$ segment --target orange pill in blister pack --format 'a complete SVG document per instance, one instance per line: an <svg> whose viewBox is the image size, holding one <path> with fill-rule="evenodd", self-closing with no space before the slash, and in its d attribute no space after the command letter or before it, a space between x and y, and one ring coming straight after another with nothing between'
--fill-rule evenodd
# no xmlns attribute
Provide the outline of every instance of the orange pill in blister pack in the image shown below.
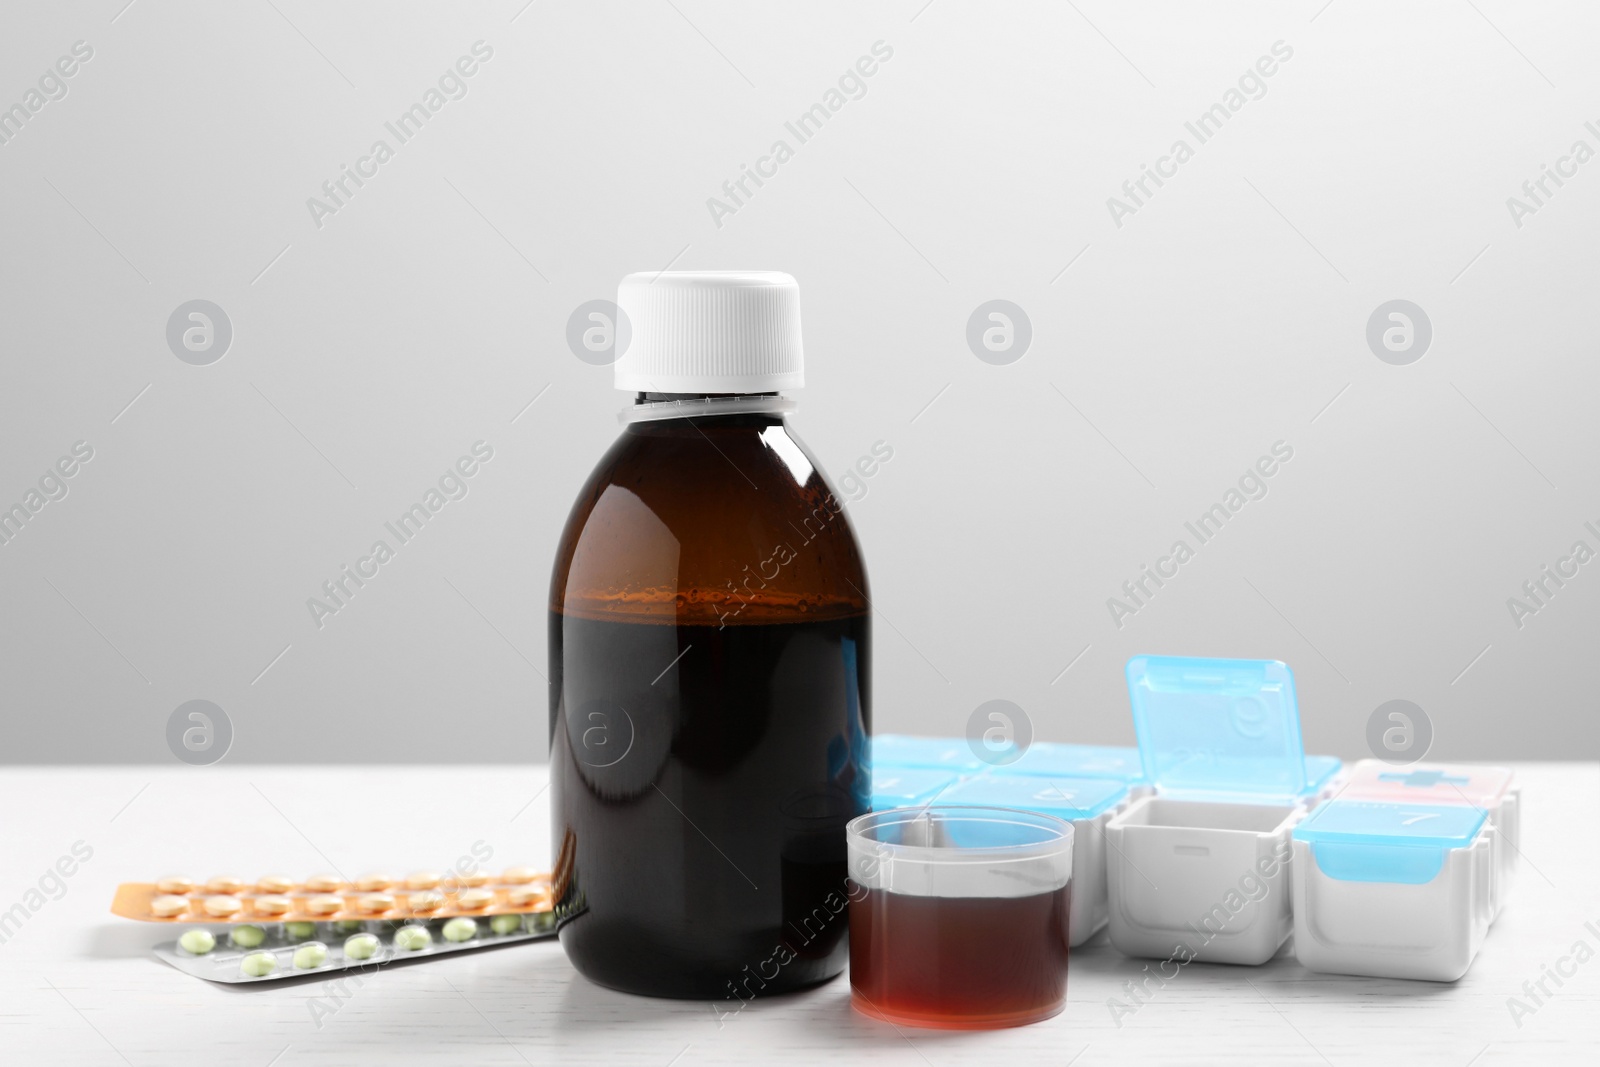
<svg viewBox="0 0 1600 1067"><path fill-rule="evenodd" d="M207 915L218 918L226 918L234 916L243 910L244 904L237 896L221 894L206 897L203 902L203 908Z"/></svg>
<svg viewBox="0 0 1600 1067"><path fill-rule="evenodd" d="M306 912L314 916L330 916L343 910L344 902L342 898L334 895L324 894L311 897L304 902L303 907Z"/></svg>
<svg viewBox="0 0 1600 1067"><path fill-rule="evenodd" d="M155 896L150 903L151 914L165 918L174 917L183 913L189 909L190 901L186 896L167 894Z"/></svg>
<svg viewBox="0 0 1600 1067"><path fill-rule="evenodd" d="M370 914L379 914L391 910L395 907L395 899L392 895L385 893L367 893L356 898L355 903L356 909L362 912Z"/></svg>
<svg viewBox="0 0 1600 1067"><path fill-rule="evenodd" d="M413 912L428 912L435 911L444 905L446 899L443 893L433 890L412 893L407 899L407 905Z"/></svg>
<svg viewBox="0 0 1600 1067"><path fill-rule="evenodd" d="M478 888L488 885L491 880L489 873L485 871L475 871L467 873L452 873L447 880L453 884L453 888Z"/></svg>
<svg viewBox="0 0 1600 1067"><path fill-rule="evenodd" d="M514 906L521 907L534 904L543 899L549 894L547 888L536 885L514 887L506 891L507 902Z"/></svg>

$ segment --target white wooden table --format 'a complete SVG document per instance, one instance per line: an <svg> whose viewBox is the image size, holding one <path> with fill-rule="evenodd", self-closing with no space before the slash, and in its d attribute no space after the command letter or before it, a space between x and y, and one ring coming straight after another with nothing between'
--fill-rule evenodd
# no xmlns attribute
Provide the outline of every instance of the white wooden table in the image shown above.
<svg viewBox="0 0 1600 1067"><path fill-rule="evenodd" d="M711 1004L635 998L598 988L574 973L555 940L382 969L338 1002L314 979L242 987L212 985L170 969L147 953L169 930L118 919L107 912L114 884L167 874L360 872L448 866L480 841L494 850L490 866L549 862L544 767L44 768L0 771L0 910L21 902L0 948L0 1062L11 1064L212 1064L287 1067L357 1063L740 1065L856 1060L921 1067L966 1062L1149 1063L1399 1064L1594 1063L1600 1055L1600 764L1521 764L1525 801L1524 858L1514 895L1468 977L1450 986L1311 974L1287 954L1257 969L1194 964L1118 1026L1106 1003L1147 965L1121 956L1100 936L1072 955L1067 1011L1034 1027L983 1033L901 1030L860 1017L849 1008L847 976L808 993L756 1001L724 1019ZM1517 1025L1507 999L1521 997L1582 940L1594 955L1570 977ZM56 898L26 894L79 841L94 851Z"/></svg>

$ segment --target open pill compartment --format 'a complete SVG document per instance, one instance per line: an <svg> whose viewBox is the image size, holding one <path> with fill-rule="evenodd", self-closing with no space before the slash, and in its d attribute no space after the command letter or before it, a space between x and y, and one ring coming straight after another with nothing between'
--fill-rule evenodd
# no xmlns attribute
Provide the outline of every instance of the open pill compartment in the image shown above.
<svg viewBox="0 0 1600 1067"><path fill-rule="evenodd" d="M1485 812L1491 829L1494 876L1492 889L1493 913L1496 918L1503 908L1515 874L1520 850L1520 788L1515 785L1512 771L1505 767L1420 763L1397 767L1371 758L1355 764L1338 795L1344 799L1386 801L1412 805L1469 806Z"/></svg>
<svg viewBox="0 0 1600 1067"><path fill-rule="evenodd" d="M1293 830L1293 887L1295 954L1302 964L1313 971L1452 982L1465 975L1481 946L1495 912L1493 832L1487 812L1474 806L1349 799L1342 795L1320 806Z"/></svg>
<svg viewBox="0 0 1600 1067"><path fill-rule="evenodd" d="M1108 923L1106 824L1129 805L1129 784L1120 780L1057 776L1053 777L993 773L964 780L948 787L938 798L939 805L973 805L1017 809L1049 815L1069 823L1073 828L1072 887L1070 906L1069 944L1076 948Z"/></svg>
<svg viewBox="0 0 1600 1067"><path fill-rule="evenodd" d="M987 1029L1028 1024L1057 1015L1065 1005L1074 830L1071 824L1039 813L1001 808L941 804L876 812L853 819L846 828L850 893L850 976L853 1006L863 1014L900 1025L961 1029Z"/></svg>
<svg viewBox="0 0 1600 1067"><path fill-rule="evenodd" d="M1274 957L1291 932L1290 834L1311 803L1292 671L1281 661L1137 656L1125 668L1143 770L1156 792L1136 800L1106 824L1110 939L1128 955L1253 965Z"/></svg>

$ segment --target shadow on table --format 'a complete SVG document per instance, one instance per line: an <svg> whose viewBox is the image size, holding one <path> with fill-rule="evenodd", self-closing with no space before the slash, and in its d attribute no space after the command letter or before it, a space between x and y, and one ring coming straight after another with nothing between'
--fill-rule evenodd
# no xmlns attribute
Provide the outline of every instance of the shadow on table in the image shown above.
<svg viewBox="0 0 1600 1067"><path fill-rule="evenodd" d="M172 940L176 935L174 929L161 925L124 922L117 924L103 924L95 926L89 931L87 956L94 959L120 959L140 957L149 955L153 947L164 940Z"/></svg>
<svg viewBox="0 0 1600 1067"><path fill-rule="evenodd" d="M566 977L559 1006L548 1014L549 1025L566 1040L592 1036L599 1030L670 1031L674 1040L688 1040L697 1047L702 1040L709 1043L737 1033L743 1027L762 1027L762 1041L778 1040L795 1049L813 1047L819 1058L837 1054L842 1039L853 1047L902 1047L909 1037L919 1046L934 1045L957 1049L964 1042L981 1040L994 1031L921 1028L892 1024L863 1015L852 1007L848 969L835 978L807 989L776 994L761 994L745 1000L733 996L717 1001L683 1001L627 994L597 985L573 971ZM698 1024L691 1031L683 1028L684 1020Z"/></svg>
<svg viewBox="0 0 1600 1067"><path fill-rule="evenodd" d="M235 994L250 995L264 990L292 988L296 986L334 980L345 974L369 975L378 971L407 970L417 965L444 958L460 960L482 955L499 953L530 945L547 943L546 951L553 951L562 968L567 967L554 937L500 944L487 943L466 953L447 956L392 957L379 964L351 968L341 971L319 971L303 974L285 973L269 982L230 983L222 982L205 982L209 987ZM103 924L90 930L87 957L94 959L108 960L147 958L152 965L172 973L183 973L172 969L152 951L160 942L173 940L178 931L169 926L144 924ZM186 975L197 982L206 980Z"/></svg>
<svg viewBox="0 0 1600 1067"><path fill-rule="evenodd" d="M1103 930L1071 953L1068 1005L1095 1003L1102 1004L1111 996L1133 1005L1127 982L1143 990L1147 1000L1163 998L1168 987L1236 991L1243 996L1264 997L1274 1003L1308 997L1350 1003L1407 999L1419 1001L1452 994L1458 984L1344 975L1315 972L1301 965L1294 954L1291 938L1270 961L1256 967L1195 961L1163 970L1161 960L1124 956L1113 946ZM1161 974L1172 974L1163 981L1156 980Z"/></svg>

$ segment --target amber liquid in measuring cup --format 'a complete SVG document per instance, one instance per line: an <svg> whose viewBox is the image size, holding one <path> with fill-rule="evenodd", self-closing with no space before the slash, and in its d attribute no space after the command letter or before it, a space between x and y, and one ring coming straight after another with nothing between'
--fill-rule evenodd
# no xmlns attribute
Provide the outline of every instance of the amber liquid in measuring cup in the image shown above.
<svg viewBox="0 0 1600 1067"><path fill-rule="evenodd" d="M858 891L851 913L851 978L855 1007L867 1014L905 1025L944 1028L1002 1027L1036 1022L1059 1013L1064 1005L1068 965L1068 922L1071 891L1069 887L1024 897L944 897L909 895L880 890Z"/></svg>

